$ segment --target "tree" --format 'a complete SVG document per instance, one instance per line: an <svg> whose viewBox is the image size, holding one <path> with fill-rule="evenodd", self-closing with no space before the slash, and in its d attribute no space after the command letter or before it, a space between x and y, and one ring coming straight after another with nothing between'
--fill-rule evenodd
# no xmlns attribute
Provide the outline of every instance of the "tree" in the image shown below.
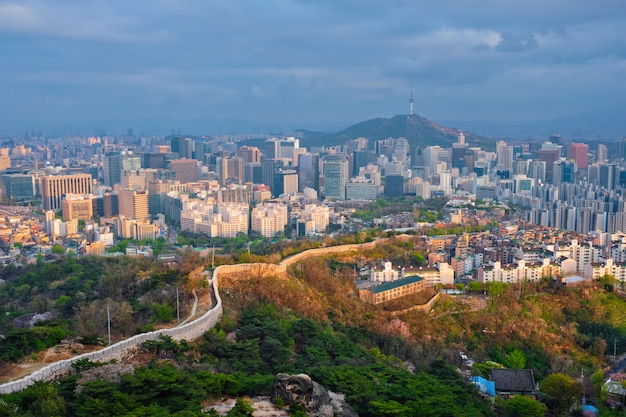
<svg viewBox="0 0 626 417"><path fill-rule="evenodd" d="M583 386L581 382L577 381L566 375L561 373L556 373L550 375L543 380L540 385L540 391L550 397L548 404L550 408L556 411L567 411L576 401L582 397L583 393Z"/></svg>
<svg viewBox="0 0 626 417"><path fill-rule="evenodd" d="M534 399L529 397L518 395L505 402L505 415L508 417L544 417L547 409L545 405Z"/></svg>
<svg viewBox="0 0 626 417"><path fill-rule="evenodd" d="M387 417L399 416L403 416L410 415L410 408L398 402L393 400L387 401L372 401L371 406L376 410L377 414Z"/></svg>
<svg viewBox="0 0 626 417"><path fill-rule="evenodd" d="M57 244L56 243L53 247L52 245L51 251L53 254L57 254L62 255L65 253L64 249L61 245Z"/></svg>
<svg viewBox="0 0 626 417"><path fill-rule="evenodd" d="M28 388L21 396L22 402L22 408L27 409L30 415L45 417L49 416L52 417L65 415L66 405L64 398L60 396L56 387L53 384L37 382L33 386Z"/></svg>
<svg viewBox="0 0 626 417"><path fill-rule="evenodd" d="M606 275L601 276L598 281L607 292L613 292L616 281L616 280L615 276L608 274L604 274Z"/></svg>
<svg viewBox="0 0 626 417"><path fill-rule="evenodd" d="M527 360L526 356L522 351L518 349L514 349L513 351L508 354L505 361L505 365L510 368L517 369L525 369Z"/></svg>
<svg viewBox="0 0 626 417"><path fill-rule="evenodd" d="M474 293L477 293L483 291L483 284L477 281L471 281L468 285L469 290Z"/></svg>
<svg viewBox="0 0 626 417"><path fill-rule="evenodd" d="M593 395L597 401L601 401L602 391L605 381L604 373L602 369L601 369L592 374L591 379L592 391Z"/></svg>
<svg viewBox="0 0 626 417"><path fill-rule="evenodd" d="M490 308L494 308L497 302L502 296L505 292L507 288L507 284L500 282L490 282L487 288L487 292L490 298Z"/></svg>
<svg viewBox="0 0 626 417"><path fill-rule="evenodd" d="M306 417L307 415L304 410L302 406L296 403L292 403L289 407L289 412L290 416L295 417Z"/></svg>
<svg viewBox="0 0 626 417"><path fill-rule="evenodd" d="M416 266L422 266L426 264L426 262L424 256L424 255L419 252L413 252L413 259L412 259Z"/></svg>
<svg viewBox="0 0 626 417"><path fill-rule="evenodd" d="M491 369L496 368L503 368L503 365L490 361L485 362L477 362L472 365L471 370L471 374L475 376L481 376L485 378L490 378Z"/></svg>
<svg viewBox="0 0 626 417"><path fill-rule="evenodd" d="M226 415L228 417L252 417L254 409L249 402L242 398L238 398L234 406Z"/></svg>

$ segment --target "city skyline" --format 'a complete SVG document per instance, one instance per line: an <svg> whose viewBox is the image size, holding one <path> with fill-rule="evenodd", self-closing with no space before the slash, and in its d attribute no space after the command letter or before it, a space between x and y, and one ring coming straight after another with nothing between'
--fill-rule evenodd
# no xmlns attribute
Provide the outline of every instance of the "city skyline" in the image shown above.
<svg viewBox="0 0 626 417"><path fill-rule="evenodd" d="M185 124L217 134L220 126L257 125L260 130L275 128L308 128L337 129L365 119L409 113L409 94L413 92L414 112L434 120L479 120L517 122L548 119L588 112L600 112L626 105L623 71L626 47L621 38L626 18L623 2L608 0L591 3L583 1L522 2L504 3L488 0L469 3L453 0L424 5L398 1L328 1L316 2L289 0L264 2L175 2L163 0L154 2L91 1L81 2L8 1L0 5L0 88L4 94L0 104L0 132L41 131L100 127L120 130L130 126L139 131L189 130Z"/></svg>

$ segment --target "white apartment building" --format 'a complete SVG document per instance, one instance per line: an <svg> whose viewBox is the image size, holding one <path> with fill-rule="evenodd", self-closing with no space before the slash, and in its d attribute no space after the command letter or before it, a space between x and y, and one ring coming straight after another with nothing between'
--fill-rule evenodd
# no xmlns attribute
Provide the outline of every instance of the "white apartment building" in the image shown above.
<svg viewBox="0 0 626 417"><path fill-rule="evenodd" d="M271 203L267 203L253 209L251 215L251 230L265 237L273 237L284 232L284 228L288 223L288 210L286 204Z"/></svg>
<svg viewBox="0 0 626 417"><path fill-rule="evenodd" d="M395 281L399 279L404 278L404 269L400 268L394 269L391 262L387 261L382 263L382 268L371 267L370 281L377 282L388 282Z"/></svg>
<svg viewBox="0 0 626 417"><path fill-rule="evenodd" d="M580 274L585 272L585 267L587 264L599 262L602 254L602 250L600 247L594 246L590 243L587 245L579 245L578 240L573 239L570 247L570 257L576 261L577 266L577 270Z"/></svg>
<svg viewBox="0 0 626 417"><path fill-rule="evenodd" d="M144 219L137 219L125 218L123 215L115 219L115 227L118 238L141 240L147 239L152 240L157 239L160 229L158 226L154 225L150 220Z"/></svg>
<svg viewBox="0 0 626 417"><path fill-rule="evenodd" d="M248 224L249 208L248 204L234 203L221 203L216 206L215 212L208 212L208 206L203 204L189 205L187 209L181 214L181 230L189 231L193 233L204 234L214 237L219 237L230 238L235 237L240 233L248 234L249 228Z"/></svg>
<svg viewBox="0 0 626 417"><path fill-rule="evenodd" d="M601 262L590 263L585 266L584 277L586 279L594 280L606 275L613 275L618 282L622 283L626 282L626 262L616 262L610 258L603 263Z"/></svg>
<svg viewBox="0 0 626 417"><path fill-rule="evenodd" d="M427 286L446 285L454 285L454 270L451 265L445 262L438 262L436 267L416 268L407 268L404 272L406 277L414 276L418 276L424 279Z"/></svg>
<svg viewBox="0 0 626 417"><path fill-rule="evenodd" d="M323 205L310 204L305 206L301 213L301 217L305 220L312 220L314 225L314 233L324 233L330 222L330 207Z"/></svg>
<svg viewBox="0 0 626 417"><path fill-rule="evenodd" d="M483 265L478 268L478 281L482 283L492 282L515 283L526 280L534 282L539 280L544 276L555 276L563 274L561 268L558 264L551 263L550 259L546 258L539 263L527 263L523 259L516 264L507 265L503 267L500 262L494 262L493 265Z"/></svg>

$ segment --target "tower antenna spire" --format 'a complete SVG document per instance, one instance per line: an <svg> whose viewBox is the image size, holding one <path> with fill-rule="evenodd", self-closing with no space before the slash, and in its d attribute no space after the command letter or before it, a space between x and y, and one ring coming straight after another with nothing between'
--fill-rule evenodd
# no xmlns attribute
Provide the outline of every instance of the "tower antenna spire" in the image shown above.
<svg viewBox="0 0 626 417"><path fill-rule="evenodd" d="M413 95L412 83L411 86L410 94L409 105L409 115L413 115L413 106L414 102Z"/></svg>

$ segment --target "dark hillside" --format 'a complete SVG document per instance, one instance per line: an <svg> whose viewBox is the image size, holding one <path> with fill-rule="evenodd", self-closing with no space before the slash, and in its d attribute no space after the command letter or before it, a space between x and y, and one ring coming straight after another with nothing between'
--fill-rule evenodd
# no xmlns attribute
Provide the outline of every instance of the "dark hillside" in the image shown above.
<svg viewBox="0 0 626 417"><path fill-rule="evenodd" d="M411 145L420 146L438 145L444 147L448 147L455 143L461 130L440 125L418 115L399 115L389 118L377 118L364 121L349 127L337 133L323 136L317 132L311 135L311 139L304 138L302 142L303 146L328 146L342 144L348 140L364 137L372 141L391 138L406 137ZM466 142L471 146L478 146L488 150L495 148L495 140L486 138L467 132L463 132L466 138Z"/></svg>

